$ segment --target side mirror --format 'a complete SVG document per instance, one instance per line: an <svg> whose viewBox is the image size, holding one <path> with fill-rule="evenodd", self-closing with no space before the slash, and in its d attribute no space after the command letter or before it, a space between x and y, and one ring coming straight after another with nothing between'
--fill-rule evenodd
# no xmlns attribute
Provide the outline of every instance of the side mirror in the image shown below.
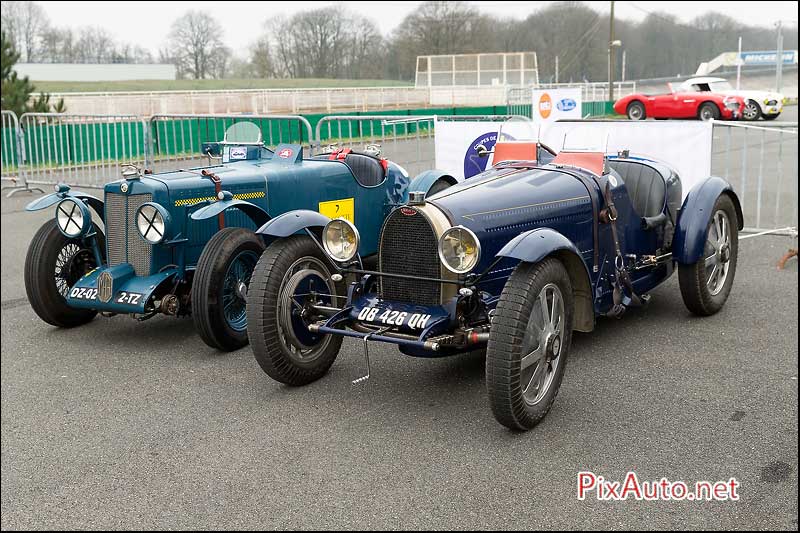
<svg viewBox="0 0 800 533"><path fill-rule="evenodd" d="M488 157L488 156L491 152L487 149L485 145L481 144L479 144L476 149L476 154L477 152L478 157L483 158Z"/></svg>

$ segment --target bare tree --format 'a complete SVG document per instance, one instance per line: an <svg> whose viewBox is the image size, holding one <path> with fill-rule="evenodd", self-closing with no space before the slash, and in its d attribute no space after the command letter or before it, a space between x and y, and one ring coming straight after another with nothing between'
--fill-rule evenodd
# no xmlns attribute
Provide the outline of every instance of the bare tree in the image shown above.
<svg viewBox="0 0 800 533"><path fill-rule="evenodd" d="M33 62L37 60L37 54L42 36L48 28L49 24L48 18L41 6L31 1L3 1L0 8L2 15L2 26L25 62Z"/></svg>
<svg viewBox="0 0 800 533"><path fill-rule="evenodd" d="M220 24L209 15L198 11L189 11L173 23L171 29L169 37L169 45L172 50L171 55L175 60L179 76L188 76L195 79L204 79L210 77L222 77L225 72L229 51L222 42L222 30Z"/></svg>

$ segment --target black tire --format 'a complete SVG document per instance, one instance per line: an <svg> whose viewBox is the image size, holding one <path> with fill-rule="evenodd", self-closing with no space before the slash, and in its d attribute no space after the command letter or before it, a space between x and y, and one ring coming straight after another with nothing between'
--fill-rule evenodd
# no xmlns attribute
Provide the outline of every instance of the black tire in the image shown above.
<svg viewBox="0 0 800 533"><path fill-rule="evenodd" d="M550 410L560 386L570 349L574 308L572 289L568 273L561 262L554 258L548 258L538 263L519 263L504 287L493 318L486 358L486 383L489 400L495 418L506 427L517 430L529 430L539 423ZM543 355L552 359L538 362L529 379L522 367L523 358L530 349L529 333L535 330L536 308L541 309L539 295L554 285L558 288L562 297L563 321L557 347ZM532 400L526 397L525 389L530 388L541 363L549 382L545 391L540 391L541 386L534 389L537 394ZM537 346L549 345L540 338Z"/></svg>
<svg viewBox="0 0 800 533"><path fill-rule="evenodd" d="M633 101L628 105L626 110L626 114L629 120L644 120L647 118L646 115L645 108L642 102L638 101Z"/></svg>
<svg viewBox="0 0 800 533"><path fill-rule="evenodd" d="M329 261L309 236L295 235L272 243L262 255L254 271L248 295L247 313L248 317L248 332L254 356L264 372L277 381L292 386L302 386L317 380L326 374L338 355L342 341L342 336L318 335L318 342L304 345L289 337L285 332L291 330L291 325L285 325L282 297L288 283L295 274L310 270L318 272L323 279L330 280L330 270ZM329 287L339 295L343 294L343 289L329 281ZM308 349L307 360L303 360L302 349Z"/></svg>
<svg viewBox="0 0 800 533"><path fill-rule="evenodd" d="M703 102L698 109L697 118L703 121L714 120L718 120L720 117L720 111L716 104L712 102Z"/></svg>
<svg viewBox="0 0 800 533"><path fill-rule="evenodd" d="M762 113L760 105L755 101L750 99L745 102L745 108L742 114L742 119L746 121L756 121L762 117ZM748 114L750 115L748 119ZM750 111L747 110L750 109Z"/></svg>
<svg viewBox="0 0 800 533"><path fill-rule="evenodd" d="M426 197L432 196L452 186L450 182L445 179L440 178L430 187L426 195Z"/></svg>
<svg viewBox="0 0 800 533"><path fill-rule="evenodd" d="M781 113L777 113L775 114L766 114L762 115L762 118L766 121L771 121L777 119L780 114Z"/></svg>
<svg viewBox="0 0 800 533"><path fill-rule="evenodd" d="M738 257L738 219L733 202L728 195L723 194L717 200L712 211L712 218L706 230L706 240L703 256L694 264L679 264L679 282L682 298L687 308L693 313L700 316L708 316L714 314L720 310L728 299L735 275ZM717 233L715 222L718 212L723 212L727 218L730 238L727 252L717 252L714 246L710 244L709 237L714 241ZM718 258L723 258L727 255L729 259L725 271L725 276L720 287L718 278L716 283L712 283L713 270ZM707 267L707 259L712 252L715 258L711 265Z"/></svg>
<svg viewBox="0 0 800 533"><path fill-rule="evenodd" d="M228 284L233 278L227 279L234 260L246 262L253 268L264 249L263 241L251 230L243 228L224 228L216 233L205 246L197 264L191 291L191 310L195 328L202 339L208 346L224 351L238 350L248 344L247 330L241 319L233 322L226 315L232 308L225 309L225 297L232 298L229 303L233 306L238 317L245 317L243 306L247 303L243 296L225 294L230 291ZM240 280L230 271L230 275L247 285L250 279L248 273Z"/></svg>
<svg viewBox="0 0 800 533"><path fill-rule="evenodd" d="M54 219L43 224L34 236L28 248L24 269L24 278L27 297L35 313L44 321L54 326L68 328L79 326L89 322L96 316L97 311L70 307L66 301L69 288L84 275L97 266L92 249L82 243L80 239L69 239L58 228ZM103 232L95 225L96 239L100 248L101 256L105 258L105 240Z"/></svg>

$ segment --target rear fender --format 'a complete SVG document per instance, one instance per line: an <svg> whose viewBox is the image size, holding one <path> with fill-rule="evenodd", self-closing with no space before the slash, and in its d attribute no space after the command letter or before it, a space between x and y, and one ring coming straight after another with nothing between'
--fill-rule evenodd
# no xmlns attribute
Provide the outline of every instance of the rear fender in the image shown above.
<svg viewBox="0 0 800 533"><path fill-rule="evenodd" d="M569 274L573 290L575 304L574 329L584 332L591 332L594 327L594 308L593 304L590 273L575 244L562 234L550 228L538 228L520 234L509 242L498 252L497 256L513 258L524 262L535 263L541 261L549 256L553 256L560 260Z"/></svg>
<svg viewBox="0 0 800 533"><path fill-rule="evenodd" d="M672 248L673 258L682 264L692 264L698 261L702 256L705 244L707 228L711 218L714 205L719 197L724 194L730 196L736 211L738 229L742 230L744 226L744 219L740 202L731 185L723 178L712 176L691 189L684 200L679 215Z"/></svg>
<svg viewBox="0 0 800 533"><path fill-rule="evenodd" d="M242 200L235 199L231 193L227 191L222 191L223 199L212 203L195 211L190 215L191 219L199 221L213 218L230 208L237 208L250 218L258 228L270 221L270 217L266 211L260 207L252 203Z"/></svg>

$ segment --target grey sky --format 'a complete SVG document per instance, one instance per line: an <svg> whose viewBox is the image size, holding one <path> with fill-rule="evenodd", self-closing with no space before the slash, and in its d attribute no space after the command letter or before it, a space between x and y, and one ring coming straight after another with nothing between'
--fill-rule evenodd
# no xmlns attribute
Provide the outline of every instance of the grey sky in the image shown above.
<svg viewBox="0 0 800 533"><path fill-rule="evenodd" d="M299 11L320 7L334 9L347 8L372 18L384 34L390 33L420 2L410 1L337 2L319 1L290 2L202 1L110 1L106 2L86 1L39 1L53 25L77 27L84 25L97 25L106 28L120 41L139 44L155 53L164 42L172 21L189 9L204 10L213 15L223 25L225 42L238 55L244 55L247 48L263 31L264 22L279 14L290 15ZM646 16L646 11L660 11L677 15L683 23L710 10L722 12L744 23L770 27L779 19L797 19L798 3L794 1L724 2L673 1L669 2L617 1L615 11L618 19L639 20ZM551 2L484 1L470 2L482 11L503 17L523 18ZM587 1L594 10L608 12L610 1Z"/></svg>

